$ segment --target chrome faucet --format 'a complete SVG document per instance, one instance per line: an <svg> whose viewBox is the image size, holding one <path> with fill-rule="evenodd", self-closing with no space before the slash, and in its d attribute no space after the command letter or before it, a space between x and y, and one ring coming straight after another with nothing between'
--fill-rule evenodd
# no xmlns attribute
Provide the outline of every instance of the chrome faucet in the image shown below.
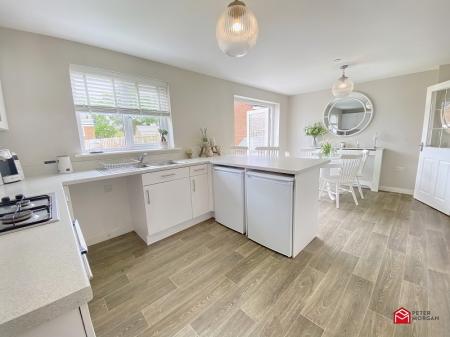
<svg viewBox="0 0 450 337"><path fill-rule="evenodd" d="M139 164L142 165L146 156L149 154L147 153L143 153L139 155L138 158Z"/></svg>

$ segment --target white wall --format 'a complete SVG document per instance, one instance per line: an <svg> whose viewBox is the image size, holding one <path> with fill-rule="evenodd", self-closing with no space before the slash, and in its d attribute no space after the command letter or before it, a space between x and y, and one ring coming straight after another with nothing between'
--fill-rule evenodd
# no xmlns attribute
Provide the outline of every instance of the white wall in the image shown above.
<svg viewBox="0 0 450 337"><path fill-rule="evenodd" d="M127 190L127 177L73 185L69 186L72 207L75 216L79 222L88 245L91 245L128 232L133 231L131 219L130 207Z"/></svg>
<svg viewBox="0 0 450 337"><path fill-rule="evenodd" d="M372 146L375 132L379 134L378 146L385 148L381 176L381 186L411 192L414 187L418 158L418 146L420 142L422 128L427 87L438 82L438 71L428 71L419 73L380 80L355 84L355 90L363 92L370 97L374 105L375 113L372 123L364 132L357 136L340 138L329 135L326 137L335 143L343 141L354 145L357 139L362 146ZM304 127L308 124L323 120L323 111L329 100L332 99L331 89L315 92L297 95L289 98L289 105L288 146L290 151L294 153L303 147L311 146L311 138L304 135Z"/></svg>
<svg viewBox="0 0 450 337"><path fill-rule="evenodd" d="M0 28L0 78L2 82L10 130L6 132L0 132L0 147L10 148L18 153L27 175L34 172L55 171L55 167L44 166L43 161L54 159L57 155L66 154L72 155L81 152L72 100L69 76L69 64L75 64L101 68L113 71L159 79L168 82L170 86L174 130L175 146L183 148L196 146L200 136L199 127L208 127L209 135L215 137L217 142L226 148L233 144L233 94L277 102L281 104L280 125L280 145L285 147L286 139L287 96L277 94L184 70L159 63L91 46L35 34Z"/></svg>

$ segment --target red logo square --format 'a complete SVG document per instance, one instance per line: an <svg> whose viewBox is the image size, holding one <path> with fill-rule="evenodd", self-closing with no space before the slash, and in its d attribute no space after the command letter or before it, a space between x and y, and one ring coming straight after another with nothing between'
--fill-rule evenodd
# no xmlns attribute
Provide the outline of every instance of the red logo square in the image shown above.
<svg viewBox="0 0 450 337"><path fill-rule="evenodd" d="M393 318L394 324L410 324L411 322L411 312L406 309L402 307L393 312Z"/></svg>

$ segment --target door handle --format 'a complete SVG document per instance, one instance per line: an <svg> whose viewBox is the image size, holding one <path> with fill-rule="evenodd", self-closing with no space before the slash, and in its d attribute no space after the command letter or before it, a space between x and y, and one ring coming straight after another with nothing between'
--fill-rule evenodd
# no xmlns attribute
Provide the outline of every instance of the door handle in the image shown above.
<svg viewBox="0 0 450 337"><path fill-rule="evenodd" d="M150 204L150 197L149 190L146 190L146 192L147 204Z"/></svg>
<svg viewBox="0 0 450 337"><path fill-rule="evenodd" d="M424 143L422 141L419 146L419 151L422 152L424 147Z"/></svg>
<svg viewBox="0 0 450 337"><path fill-rule="evenodd" d="M192 180L193 192L197 191L196 190L196 186L195 179Z"/></svg>

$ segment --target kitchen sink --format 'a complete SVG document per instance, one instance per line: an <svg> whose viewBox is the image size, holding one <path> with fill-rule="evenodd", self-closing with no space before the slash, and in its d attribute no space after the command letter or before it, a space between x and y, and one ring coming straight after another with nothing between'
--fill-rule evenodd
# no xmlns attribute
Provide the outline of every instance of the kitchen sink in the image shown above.
<svg viewBox="0 0 450 337"><path fill-rule="evenodd" d="M152 167L156 167L167 166L180 164L176 161L172 160L169 160L165 161L159 162L147 164L145 164Z"/></svg>

